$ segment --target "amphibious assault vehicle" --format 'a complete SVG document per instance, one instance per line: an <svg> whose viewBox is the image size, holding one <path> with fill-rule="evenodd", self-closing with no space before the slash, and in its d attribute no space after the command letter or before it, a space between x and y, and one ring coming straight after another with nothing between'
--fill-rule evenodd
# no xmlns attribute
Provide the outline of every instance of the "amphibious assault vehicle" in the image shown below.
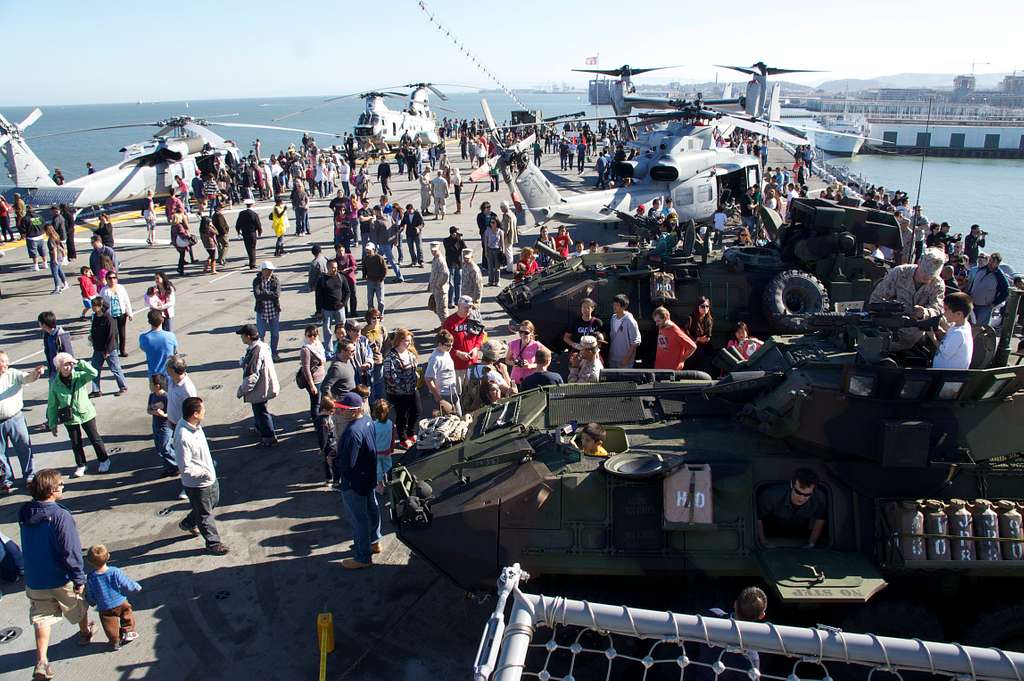
<svg viewBox="0 0 1024 681"><path fill-rule="evenodd" d="M530 319L538 329L538 340L556 350L562 350L562 332L577 316L583 298L596 300L600 314L610 314L612 297L623 292L631 301L630 310L640 325L642 335L653 337L652 309L664 304L680 324L693 312L698 296L709 296L716 323L712 346L722 348L737 321L745 321L754 335L797 332L800 315L833 311L834 306L863 303L892 263L871 255L878 245L892 250L901 249L901 236L893 214L844 206L822 199L798 199L793 202L791 223L784 224L776 212L762 208L762 223L772 241L763 247L727 247L720 251L708 243L702 248L691 227L671 251L660 245L583 255L552 263L536 276L507 287L497 295L498 304L516 321Z"/></svg>
<svg viewBox="0 0 1024 681"><path fill-rule="evenodd" d="M895 332L918 323L886 303L866 310L805 316L807 335L771 337L748 361L724 351L714 359L726 374L719 380L664 380L651 370L607 371L601 383L551 386L522 393L475 412L466 441L395 469L389 486L398 538L466 590L488 589L503 566L518 562L533 575L669 576L682 592L696 593L729 578L762 580L780 605L849 630L998 645L1020 650L1024 642L1024 605L1017 596L1024 581L1024 543L1020 511L1024 498L1024 375L1015 323L1024 291L1012 288L999 337L991 327L975 327L975 354L969 370L930 369L925 352L889 353ZM798 467L815 471L826 508L824 531L812 549L805 539L761 539L757 529L765 499L789 494L791 477ZM596 421L606 428L607 458L584 455L578 447L579 426Z"/></svg>

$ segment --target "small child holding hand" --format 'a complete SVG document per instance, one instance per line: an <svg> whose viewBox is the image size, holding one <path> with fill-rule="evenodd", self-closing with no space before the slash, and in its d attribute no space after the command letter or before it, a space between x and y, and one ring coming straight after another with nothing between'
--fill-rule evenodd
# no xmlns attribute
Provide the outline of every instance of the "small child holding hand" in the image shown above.
<svg viewBox="0 0 1024 681"><path fill-rule="evenodd" d="M104 545L94 545L88 549L87 561L96 568L87 577L85 592L87 601L98 609L102 626L113 649L117 650L122 645L138 639L138 634L135 630L135 622L131 604L127 599L127 593L139 593L143 588L119 569L108 565L110 554Z"/></svg>

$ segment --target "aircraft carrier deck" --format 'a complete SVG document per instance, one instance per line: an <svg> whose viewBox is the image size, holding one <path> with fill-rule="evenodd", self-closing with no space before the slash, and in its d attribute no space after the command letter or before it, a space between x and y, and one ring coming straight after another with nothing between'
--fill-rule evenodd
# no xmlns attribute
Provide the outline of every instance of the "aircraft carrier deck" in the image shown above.
<svg viewBox="0 0 1024 681"><path fill-rule="evenodd" d="M280 396L269 404L283 441L276 449L264 449L250 432L251 410L235 397L242 346L234 330L254 318L251 289L254 273L245 269L242 242L232 239L228 267L216 275L173 277L177 253L165 244L147 248L141 220L120 222L116 230L122 282L131 294L137 314L128 327L128 357L122 360L130 392L120 397L106 395L96 400L99 429L112 455L111 472L97 475L92 450L87 449L90 471L84 478L68 479L63 502L73 513L84 545L106 543L114 563L144 587L132 601L141 638L111 653L100 630L87 648L76 645L77 628L64 621L52 629L50 656L57 679L180 681L263 678L279 681L317 678L316 613L333 612L336 648L328 657L328 679L442 680L467 678L480 634L493 605L478 605L397 542L385 518L383 548L372 569L349 572L338 563L351 554L351 536L340 495L323 486L321 461L307 413L307 396L293 384L304 327L314 304L305 287L310 244L331 245L331 221L325 200L311 205L311 237L286 236L286 256L272 259L274 238L263 236L257 260L273 259L282 285ZM171 273L179 296L174 329L194 383L207 405L206 431L218 466L222 497L215 519L231 553L223 558L204 554L202 541L182 534L176 525L187 511L187 502L178 500L179 481L161 478L146 411L146 363L137 336L148 329L141 298L155 271ZM49 271L32 272L23 246L1 246L0 347L8 352L13 367L27 369L43 361L36 314L51 308L72 335L78 357L88 357L88 322L78 321L81 304L75 281L88 252L87 233L78 232L79 260L65 268L72 290L52 297ZM412 329L423 361L432 349L436 316L426 310L428 267L404 269L406 283L386 285L386 327ZM18 627L0 641L0 681L29 679L36 657L23 584L7 585L0 606L0 628ZM56 438L38 429L45 416L46 380L25 387L26 419L32 430L36 469L57 467L69 475L74 462L64 429ZM480 255L475 216L484 198L496 206L508 190L490 193L483 184L464 186L464 211L441 222L427 217L423 246L447 236L449 224L459 225L469 245ZM29 498L21 487L0 501L0 531L18 539L17 510ZM498 289L486 289L481 313L493 335L504 335L505 317L493 300ZM394 200L419 206L419 184L394 177ZM592 168L584 176L559 172L559 191L571 193L595 182ZM592 225L573 228L574 239L614 241L615 230ZM791 156L774 147L768 165L792 164ZM520 227L520 245L533 243L537 226ZM545 155L542 168L558 168L557 156ZM161 218L157 233L165 240L168 229ZM269 202L256 205L262 218L269 212ZM360 311L366 291L360 286Z"/></svg>

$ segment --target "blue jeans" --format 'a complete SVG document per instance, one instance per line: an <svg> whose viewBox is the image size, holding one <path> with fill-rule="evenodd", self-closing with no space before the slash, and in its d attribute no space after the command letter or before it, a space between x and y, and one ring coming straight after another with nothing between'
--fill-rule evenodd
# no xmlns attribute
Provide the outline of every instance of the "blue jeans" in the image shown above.
<svg viewBox="0 0 1024 681"><path fill-rule="evenodd" d="M344 307L338 310L321 310L322 318L322 336L328 356L333 355L335 343L334 336L334 328L336 324L343 324L346 320L346 316Z"/></svg>
<svg viewBox="0 0 1024 681"><path fill-rule="evenodd" d="M448 293L448 307L455 307L459 298L461 297L461 289L462 277L461 266L458 264L455 265L449 264L450 278Z"/></svg>
<svg viewBox="0 0 1024 681"><path fill-rule="evenodd" d="M273 418L269 411L266 401L260 403L251 403L253 413L256 427L263 439L275 439Z"/></svg>
<svg viewBox="0 0 1024 681"><path fill-rule="evenodd" d="M66 277L61 265L61 261L52 257L49 261L49 267L54 284L55 289L62 285L66 285L67 283Z"/></svg>
<svg viewBox="0 0 1024 681"><path fill-rule="evenodd" d="M309 233L309 221L308 208L304 207L296 207L294 208L296 223L296 235L300 235L305 233Z"/></svg>
<svg viewBox="0 0 1024 681"><path fill-rule="evenodd" d="M369 494L364 496L350 489L343 491L343 498L349 522L352 527L354 559L364 563L372 563L371 544L379 541L381 537L380 528L381 524L379 507L375 491L371 489Z"/></svg>
<svg viewBox="0 0 1024 681"><path fill-rule="evenodd" d="M423 265L424 262L423 257L422 242L421 235L418 234L414 236L407 235L406 237L410 258L410 265L415 264Z"/></svg>
<svg viewBox="0 0 1024 681"><path fill-rule="evenodd" d="M163 424L159 425L153 424L153 434L156 453L160 456L165 470L168 471L177 471L178 467L175 453L173 449L173 430L169 422L165 420Z"/></svg>
<svg viewBox="0 0 1024 681"><path fill-rule="evenodd" d="M989 325L991 321L991 317L994 306L988 305L984 306L980 305L976 305L973 309L976 325Z"/></svg>
<svg viewBox="0 0 1024 681"><path fill-rule="evenodd" d="M367 295L367 309L376 308L382 315L384 311L384 293L383 282L366 281ZM377 305L373 304L376 299Z"/></svg>
<svg viewBox="0 0 1024 681"><path fill-rule="evenodd" d="M24 561L22 552L19 546L12 539L4 543L0 544L0 579L9 582L15 581L24 574Z"/></svg>
<svg viewBox="0 0 1024 681"><path fill-rule="evenodd" d="M13 448L20 462L23 480L33 474L33 457L31 447L31 441L23 414L19 413L14 416L0 422L0 457L3 461L4 470L3 483L10 485L14 483L14 472L10 460L10 456L8 452L8 440Z"/></svg>
<svg viewBox="0 0 1024 681"><path fill-rule="evenodd" d="M278 347L280 331L280 318L278 313L268 320L261 314L257 312L256 319L256 325L260 340L264 340L265 334L269 329L271 337L270 345L272 354L276 359L278 353Z"/></svg>
<svg viewBox="0 0 1024 681"><path fill-rule="evenodd" d="M388 264L393 270L396 277L400 280L404 279L402 273L398 265L394 259L392 251L392 247L390 243L386 243L381 245L380 244L381 253L385 258Z"/></svg>
<svg viewBox="0 0 1024 681"><path fill-rule="evenodd" d="M92 384L92 388L93 392L100 392L100 383L102 372L102 367L105 360L114 377L119 389L126 389L126 383L124 375L120 365L116 348L113 352L107 353L105 358L103 352L94 351L91 362L93 368L97 371L97 375Z"/></svg>

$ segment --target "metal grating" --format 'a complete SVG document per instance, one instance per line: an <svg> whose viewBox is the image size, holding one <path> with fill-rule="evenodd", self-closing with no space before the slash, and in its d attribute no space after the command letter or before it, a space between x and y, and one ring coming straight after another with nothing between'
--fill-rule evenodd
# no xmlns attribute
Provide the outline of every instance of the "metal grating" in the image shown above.
<svg viewBox="0 0 1024 681"><path fill-rule="evenodd" d="M650 420L650 414L641 398L627 393L637 390L635 384L626 382L593 384L589 383L566 384L550 391L548 397L548 408L547 415L549 427L561 425L573 421L583 423L593 421L605 423L634 423Z"/></svg>

